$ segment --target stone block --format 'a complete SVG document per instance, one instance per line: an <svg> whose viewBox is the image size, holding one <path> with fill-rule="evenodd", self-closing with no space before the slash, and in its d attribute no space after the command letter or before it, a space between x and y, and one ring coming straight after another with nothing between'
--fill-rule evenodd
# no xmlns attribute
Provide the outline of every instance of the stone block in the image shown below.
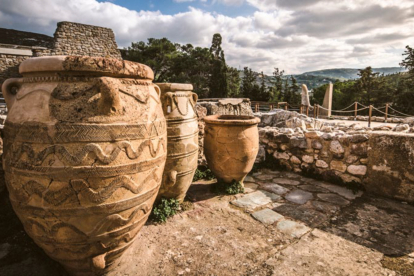
<svg viewBox="0 0 414 276"><path fill-rule="evenodd" d="M295 186L300 184L300 182L296 180L289 179L283 178L277 178L273 179L273 182L278 184L287 185L291 185Z"/></svg>
<svg viewBox="0 0 414 276"><path fill-rule="evenodd" d="M330 193L320 193L316 195L318 196L317 197L322 200L330 203L342 206L344 206L350 203L349 201L338 195Z"/></svg>
<svg viewBox="0 0 414 276"><path fill-rule="evenodd" d="M280 195L287 194L285 193L289 192L289 189L286 188L274 183L265 183L260 186L260 188L263 190Z"/></svg>
<svg viewBox="0 0 414 276"><path fill-rule="evenodd" d="M231 202L234 205L249 210L253 210L259 207L270 203L281 199L282 198L278 195L268 192L260 190L253 192L243 196Z"/></svg>
<svg viewBox="0 0 414 276"><path fill-rule="evenodd" d="M317 140L313 140L311 143L313 149L318 149L318 150L322 149L323 145Z"/></svg>
<svg viewBox="0 0 414 276"><path fill-rule="evenodd" d="M313 197L312 193L306 191L298 190L294 190L286 195L285 198L287 200L294 203L299 204L304 204L310 200L314 198Z"/></svg>
<svg viewBox="0 0 414 276"><path fill-rule="evenodd" d="M302 155L302 160L305 162L310 164L313 163L314 159L314 157L309 155L304 155L303 157Z"/></svg>
<svg viewBox="0 0 414 276"><path fill-rule="evenodd" d="M347 167L342 161L338 161L334 160L330 162L330 168L337 171L344 172L346 171Z"/></svg>
<svg viewBox="0 0 414 276"><path fill-rule="evenodd" d="M290 161L294 164L301 164L301 160L295 156L292 156L290 159Z"/></svg>
<svg viewBox="0 0 414 276"><path fill-rule="evenodd" d="M295 238L299 238L312 229L301 223L290 220L282 220L277 223L277 229L283 233L284 233Z"/></svg>
<svg viewBox="0 0 414 276"><path fill-rule="evenodd" d="M330 144L330 151L335 154L342 154L344 153L344 149L339 141L335 140L333 140Z"/></svg>
<svg viewBox="0 0 414 276"><path fill-rule="evenodd" d="M328 168L329 166L325 161L321 160L317 160L316 163L316 167L323 168Z"/></svg>
<svg viewBox="0 0 414 276"><path fill-rule="evenodd" d="M367 166L363 165L350 165L347 170L350 174L355 175L364 176L366 174L367 170Z"/></svg>
<svg viewBox="0 0 414 276"><path fill-rule="evenodd" d="M284 218L285 217L276 212L270 209L267 208L253 213L252 212L252 216L257 220L265 224L269 225L274 223Z"/></svg>

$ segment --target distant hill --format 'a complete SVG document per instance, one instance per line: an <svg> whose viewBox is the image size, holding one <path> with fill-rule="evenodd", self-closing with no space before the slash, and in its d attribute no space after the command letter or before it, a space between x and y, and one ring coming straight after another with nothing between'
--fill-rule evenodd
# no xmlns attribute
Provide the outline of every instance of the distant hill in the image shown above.
<svg viewBox="0 0 414 276"><path fill-rule="evenodd" d="M333 69L328 69L306 72L296 76L301 76L306 75L319 76L338 79L343 80L356 79L360 77L358 75L359 69L343 68L335 68ZM373 72L382 74L387 75L406 71L403 67L385 67L383 68L372 68Z"/></svg>
<svg viewBox="0 0 414 276"><path fill-rule="evenodd" d="M330 82L334 83L336 80L343 81L359 78L358 73L360 69L344 68L335 68L333 69L328 69L312 71L294 75L299 85L303 84L307 85L308 89L312 89L320 86ZM373 68L373 72L377 72L381 74L387 75L407 71L402 67L386 67L382 68ZM266 86L271 86L272 76L265 75L265 82ZM259 85L261 80L259 73L256 73L256 80ZM242 79L244 75L242 69L239 73ZM292 75L285 75L284 78L290 78Z"/></svg>

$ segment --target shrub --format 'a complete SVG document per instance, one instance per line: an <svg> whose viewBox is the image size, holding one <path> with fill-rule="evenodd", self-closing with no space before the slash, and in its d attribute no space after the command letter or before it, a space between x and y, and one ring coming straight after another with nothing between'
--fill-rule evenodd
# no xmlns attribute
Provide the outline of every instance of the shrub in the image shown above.
<svg viewBox="0 0 414 276"><path fill-rule="evenodd" d="M208 169L208 168L204 170L197 168L193 178L193 182L202 179L211 180L216 178L210 169Z"/></svg>
<svg viewBox="0 0 414 276"><path fill-rule="evenodd" d="M239 181L237 181L233 180L232 183L226 183L222 181L218 181L214 186L214 190L216 193L223 194L236 195L234 194L243 193L244 191L244 189L243 184Z"/></svg>
<svg viewBox="0 0 414 276"><path fill-rule="evenodd" d="M176 214L180 209L180 205L178 200L176 199L168 199L162 198L159 204L153 208L151 215L152 220L153 220L160 223L166 222L167 218Z"/></svg>

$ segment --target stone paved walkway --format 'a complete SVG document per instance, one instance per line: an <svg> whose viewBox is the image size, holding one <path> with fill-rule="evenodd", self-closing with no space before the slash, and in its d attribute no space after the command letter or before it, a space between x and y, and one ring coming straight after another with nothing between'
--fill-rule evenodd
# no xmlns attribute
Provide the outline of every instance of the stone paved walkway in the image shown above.
<svg viewBox="0 0 414 276"><path fill-rule="evenodd" d="M245 183L245 193L234 196L214 195L211 181L201 181L193 184L188 192L189 208L173 217L164 224L146 223L131 248L126 251L119 264L111 275L221 275L359 275L414 275L414 206L401 202L352 191L343 187L312 179L288 172L262 170L247 176ZM0 215L0 275L68 275L60 266L45 255L26 235L17 218L12 212L4 193L0 198L4 210Z"/></svg>

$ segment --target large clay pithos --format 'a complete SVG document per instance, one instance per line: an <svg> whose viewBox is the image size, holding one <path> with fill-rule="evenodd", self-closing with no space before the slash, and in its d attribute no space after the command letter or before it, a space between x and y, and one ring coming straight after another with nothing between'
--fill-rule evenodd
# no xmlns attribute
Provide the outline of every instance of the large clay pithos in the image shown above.
<svg viewBox="0 0 414 276"><path fill-rule="evenodd" d="M147 219L159 189L166 158L166 125L159 97L159 88L152 83L153 73L150 68L142 64L114 59L72 56L57 56L28 59L19 66L23 78L6 80L2 88L9 111L4 130L4 147L3 164L11 202L27 233L50 257L59 262L72 274L79 275L103 274L111 270L120 256L131 244Z"/></svg>
<svg viewBox="0 0 414 276"><path fill-rule="evenodd" d="M164 113L167 123L167 138L168 142L167 151L167 158L161 186L158 198L173 198L178 199L182 203L190 186L198 163L198 122L195 110L195 105L197 101L197 94L192 92L192 84L156 83L161 89L161 99Z"/></svg>
<svg viewBox="0 0 414 276"><path fill-rule="evenodd" d="M234 181L238 181L242 182L246 176L251 170L254 164L259 148L259 138L257 125L261 120L252 116L224 115L212 115L204 118L205 124L204 151L208 166L218 179L226 183L230 183Z"/></svg>

